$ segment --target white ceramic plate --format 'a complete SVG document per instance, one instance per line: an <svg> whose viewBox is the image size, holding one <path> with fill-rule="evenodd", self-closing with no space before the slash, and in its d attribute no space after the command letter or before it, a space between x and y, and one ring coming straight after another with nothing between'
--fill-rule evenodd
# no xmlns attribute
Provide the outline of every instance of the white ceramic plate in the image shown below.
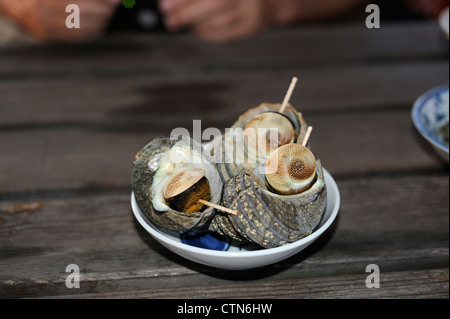
<svg viewBox="0 0 450 319"><path fill-rule="evenodd" d="M164 246L173 252L189 260L202 264L223 269L238 270L250 269L267 265L283 260L296 254L310 245L329 228L335 219L338 213L340 205L340 194L336 183L332 176L324 168L324 176L327 189L327 203L326 210L322 219L316 230L310 235L293 243L276 248L253 250L242 247L235 246L231 243L223 246L225 250L215 250L197 247L182 242L181 233L164 231L151 224L136 204L134 193L131 194L131 201L132 209L136 219L148 232L155 239Z"/></svg>
<svg viewBox="0 0 450 319"><path fill-rule="evenodd" d="M415 126L420 133L436 150L448 163L449 160L449 146L444 143L442 135L439 132L441 127L448 125L449 117L449 85L443 85L430 90L422 95L416 100L412 109L412 119Z"/></svg>

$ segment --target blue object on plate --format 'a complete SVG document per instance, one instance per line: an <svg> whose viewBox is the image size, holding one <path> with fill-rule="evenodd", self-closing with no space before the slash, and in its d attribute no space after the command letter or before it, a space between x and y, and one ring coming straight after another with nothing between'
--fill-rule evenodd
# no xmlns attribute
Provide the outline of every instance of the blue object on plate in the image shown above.
<svg viewBox="0 0 450 319"><path fill-rule="evenodd" d="M199 230L195 231L188 231L181 234L180 238L183 243L188 245L212 250L227 251L230 247L230 240L229 238L207 230Z"/></svg>
<svg viewBox="0 0 450 319"><path fill-rule="evenodd" d="M425 93L416 100L412 112L412 119L417 129L424 138L431 144L432 144L442 157L448 161L449 151L449 146L445 143L442 136L439 131L444 125L448 125L449 117L449 85L444 85L435 88Z"/></svg>

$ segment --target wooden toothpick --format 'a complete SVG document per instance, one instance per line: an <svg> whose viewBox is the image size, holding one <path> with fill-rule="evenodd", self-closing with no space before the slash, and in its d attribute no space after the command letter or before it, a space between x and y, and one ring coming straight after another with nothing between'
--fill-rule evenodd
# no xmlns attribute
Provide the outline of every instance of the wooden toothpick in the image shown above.
<svg viewBox="0 0 450 319"><path fill-rule="evenodd" d="M203 204L207 206L211 206L212 207L230 214L232 214L236 216L238 215L238 212L230 209L213 203L200 199L198 202Z"/></svg>
<svg viewBox="0 0 450 319"><path fill-rule="evenodd" d="M279 111L279 113L284 113L285 110L288 104L294 89L298 80L297 76L292 79L292 81L285 97L281 107Z"/></svg>
<svg viewBox="0 0 450 319"><path fill-rule="evenodd" d="M302 145L306 147L306 145L308 141L313 128L312 126L309 126L307 130L306 134L303 140Z"/></svg>

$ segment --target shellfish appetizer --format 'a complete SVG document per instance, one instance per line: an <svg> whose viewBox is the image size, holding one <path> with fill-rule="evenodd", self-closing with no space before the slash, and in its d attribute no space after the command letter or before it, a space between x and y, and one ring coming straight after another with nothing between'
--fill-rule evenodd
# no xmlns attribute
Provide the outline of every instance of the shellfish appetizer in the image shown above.
<svg viewBox="0 0 450 319"><path fill-rule="evenodd" d="M215 166L199 144L190 138L184 137L178 140L162 137L153 140L144 147L135 157L132 174L132 187L138 206L150 221L156 226L169 230L183 231L202 226L209 221L215 212L215 208L202 204L206 202L217 204L221 201L223 184Z"/></svg>
<svg viewBox="0 0 450 319"><path fill-rule="evenodd" d="M155 226L168 230L185 231L202 227L241 242L249 242L264 248L274 248L294 242L311 234L319 224L326 208L327 192L321 163L309 149L308 141L312 128L307 125L301 113L295 110L288 102L296 81L295 77L282 104L264 103L243 113L228 131L211 142L206 149L190 138L172 139L163 137L154 139L135 156L132 175L132 188L138 207Z"/></svg>
<svg viewBox="0 0 450 319"><path fill-rule="evenodd" d="M308 127L301 113L296 111L289 103L282 114L279 111L281 104L276 104L264 103L257 107L250 109L240 117L226 133L212 141L208 146L208 151L213 157L222 180L224 183L233 177L244 171L253 171L258 167L266 163L270 154L279 147L291 143L301 143L305 136Z"/></svg>
<svg viewBox="0 0 450 319"><path fill-rule="evenodd" d="M222 205L238 211L237 216L218 213L211 222L209 229L220 234L229 236L235 240L254 243L265 248L273 248L294 242L311 234L319 223L326 208L326 187L322 168L320 160L316 160L311 151L301 144L291 143L282 146L271 153L265 166L265 174L258 175L248 171L241 172L229 180L224 187Z"/></svg>

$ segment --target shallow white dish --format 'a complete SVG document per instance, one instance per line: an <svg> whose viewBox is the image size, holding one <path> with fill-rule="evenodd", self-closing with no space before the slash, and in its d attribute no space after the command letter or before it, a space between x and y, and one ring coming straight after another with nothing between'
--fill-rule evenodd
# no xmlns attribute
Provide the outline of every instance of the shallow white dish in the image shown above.
<svg viewBox="0 0 450 319"><path fill-rule="evenodd" d="M436 150L448 163L449 159L449 146L443 142L439 129L449 121L449 85L444 85L432 89L420 96L415 102L412 111L412 119L415 126L420 133Z"/></svg>
<svg viewBox="0 0 450 319"><path fill-rule="evenodd" d="M131 204L134 215L137 220L149 233L154 238L164 246L173 252L185 258L198 263L219 268L233 270L241 270L254 268L263 266L278 262L294 255L306 248L327 230L331 225L335 219L338 213L340 205L340 194L336 183L331 175L324 168L324 176L327 189L327 206L322 219L316 230L310 235L293 243L283 246L275 248L255 250L246 250L245 248L229 245L226 251L201 248L189 245L182 242L179 233L163 231L152 225L138 207L135 198L134 193L131 194Z"/></svg>

